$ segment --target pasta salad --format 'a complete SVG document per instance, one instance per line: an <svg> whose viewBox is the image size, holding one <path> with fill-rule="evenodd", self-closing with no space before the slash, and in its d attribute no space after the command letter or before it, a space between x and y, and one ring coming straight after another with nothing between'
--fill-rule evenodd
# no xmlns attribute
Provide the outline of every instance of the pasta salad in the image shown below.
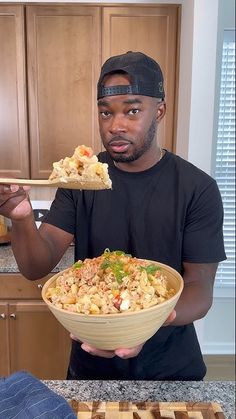
<svg viewBox="0 0 236 419"><path fill-rule="evenodd" d="M168 287L168 281L161 268L158 263L136 258L121 251L111 251L107 248L101 256L91 259L79 260L70 268L57 277L55 286L47 289L46 298L54 305L59 308L74 312L86 314L111 314L132 311L138 311L161 303L172 297L175 293L174 289Z"/></svg>

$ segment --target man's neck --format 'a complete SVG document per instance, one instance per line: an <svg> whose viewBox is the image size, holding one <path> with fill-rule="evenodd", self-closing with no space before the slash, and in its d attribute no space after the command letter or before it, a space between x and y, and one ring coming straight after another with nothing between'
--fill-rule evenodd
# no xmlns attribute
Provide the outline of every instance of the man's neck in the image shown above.
<svg viewBox="0 0 236 419"><path fill-rule="evenodd" d="M114 160L114 165L121 170L129 172L139 172L147 170L152 167L157 163L160 161L163 156L164 152L159 146L156 150L153 150L150 152L141 156L141 157L136 160L129 162L115 162Z"/></svg>

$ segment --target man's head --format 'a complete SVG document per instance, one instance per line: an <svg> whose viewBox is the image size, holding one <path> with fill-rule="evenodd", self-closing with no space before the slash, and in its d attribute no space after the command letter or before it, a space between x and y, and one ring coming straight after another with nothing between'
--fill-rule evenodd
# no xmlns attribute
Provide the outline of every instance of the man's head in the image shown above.
<svg viewBox="0 0 236 419"><path fill-rule="evenodd" d="M159 64L150 57L140 52L128 52L121 55L111 57L103 64L97 87L97 99L99 99L106 96L128 94L140 95L154 97L161 99L165 97L163 81L163 75ZM116 73L123 73L128 74L131 82L129 86L116 86L108 88L104 86L104 80L106 80L107 76Z"/></svg>
<svg viewBox="0 0 236 419"><path fill-rule="evenodd" d="M110 154L114 161L118 163L120 167L126 170L131 170L134 165L138 171L149 167L157 161L160 153L159 147L156 142L156 131L157 125L163 117L165 113L165 109L163 81L163 76L159 65L151 58L140 52L128 52L128 53L109 58L102 67L97 90L100 132L103 143L106 149ZM131 165L126 163L135 162Z"/></svg>

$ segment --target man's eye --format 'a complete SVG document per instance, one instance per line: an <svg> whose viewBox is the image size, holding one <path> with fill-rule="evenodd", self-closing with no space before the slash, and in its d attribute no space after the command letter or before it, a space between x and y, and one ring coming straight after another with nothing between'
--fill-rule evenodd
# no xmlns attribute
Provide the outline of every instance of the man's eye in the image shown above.
<svg viewBox="0 0 236 419"><path fill-rule="evenodd" d="M135 115L139 113L141 111L138 109L130 109L128 112L128 114L132 116L133 115Z"/></svg>
<svg viewBox="0 0 236 419"><path fill-rule="evenodd" d="M110 112L106 111L101 111L100 114L103 118L107 118L112 114Z"/></svg>

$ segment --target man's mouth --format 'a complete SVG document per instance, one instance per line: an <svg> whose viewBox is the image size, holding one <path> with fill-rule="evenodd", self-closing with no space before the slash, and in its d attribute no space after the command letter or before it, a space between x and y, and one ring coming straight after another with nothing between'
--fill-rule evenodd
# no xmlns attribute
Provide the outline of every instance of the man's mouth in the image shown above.
<svg viewBox="0 0 236 419"><path fill-rule="evenodd" d="M127 151L130 145L130 142L124 141L118 141L112 140L109 144L109 146L114 152L119 153L123 153Z"/></svg>

